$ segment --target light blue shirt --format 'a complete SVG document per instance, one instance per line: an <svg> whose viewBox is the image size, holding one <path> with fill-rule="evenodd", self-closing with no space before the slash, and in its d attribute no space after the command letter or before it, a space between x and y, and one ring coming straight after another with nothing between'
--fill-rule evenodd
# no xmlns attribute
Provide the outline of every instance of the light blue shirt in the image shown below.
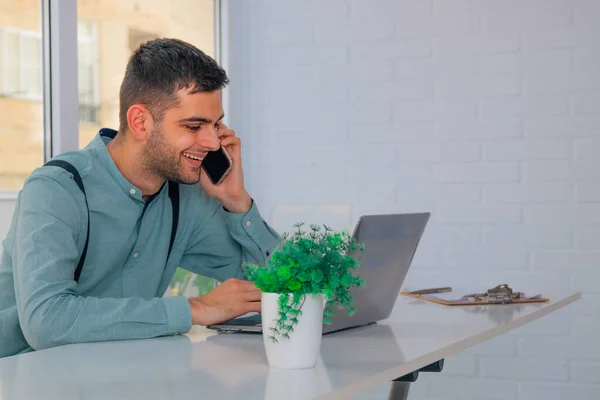
<svg viewBox="0 0 600 400"><path fill-rule="evenodd" d="M4 241L0 267L0 357L72 343L145 338L184 333L191 329L191 313L187 299L180 296L162 298L178 265L195 273L222 280L232 277L243 278L242 263L249 262L264 264L271 250L279 243L280 237L262 218L255 204L246 214L228 213L218 201L207 196L199 185L180 185L180 215L177 233L170 256L166 263L172 225L172 209L166 185L148 201L142 201L142 192L122 175L111 158L106 145L112 139L99 134L85 149L61 154L55 158L64 160L77 167L85 187L90 213L90 235L86 261L78 282L74 281L74 272L84 246L87 229L87 210L83 194L69 173L59 167L47 166L34 170L19 193L10 229Z"/></svg>

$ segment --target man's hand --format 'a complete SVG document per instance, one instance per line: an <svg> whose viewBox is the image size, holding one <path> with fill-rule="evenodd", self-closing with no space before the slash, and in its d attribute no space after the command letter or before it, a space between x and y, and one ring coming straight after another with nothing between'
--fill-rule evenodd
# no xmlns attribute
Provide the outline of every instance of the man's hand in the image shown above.
<svg viewBox="0 0 600 400"><path fill-rule="evenodd" d="M215 187L203 171L200 176L200 184L206 193L210 196L218 199L227 210L233 213L245 213L251 208L252 200L245 188L244 183L241 156L241 140L236 136L234 131L227 128L225 124L221 122L218 133L219 138L221 142L221 146L225 148L233 160L233 168L220 185Z"/></svg>
<svg viewBox="0 0 600 400"><path fill-rule="evenodd" d="M261 312L261 291L254 284L250 282L232 278L225 281L220 285L203 296L189 299L192 316L192 324L204 326L223 322L250 312Z"/></svg>

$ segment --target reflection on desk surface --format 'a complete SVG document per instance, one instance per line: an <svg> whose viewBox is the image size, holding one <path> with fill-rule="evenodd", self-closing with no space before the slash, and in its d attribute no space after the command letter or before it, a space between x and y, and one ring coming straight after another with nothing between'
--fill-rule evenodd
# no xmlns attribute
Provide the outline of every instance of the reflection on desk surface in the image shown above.
<svg viewBox="0 0 600 400"><path fill-rule="evenodd" d="M505 305L490 305L468 306L460 307L464 312L474 314L485 314L490 320L499 325L507 323L515 319L515 317L523 313L526 307L524 304L515 304L505 308ZM526 306L539 309L543 307L541 303L530 303Z"/></svg>

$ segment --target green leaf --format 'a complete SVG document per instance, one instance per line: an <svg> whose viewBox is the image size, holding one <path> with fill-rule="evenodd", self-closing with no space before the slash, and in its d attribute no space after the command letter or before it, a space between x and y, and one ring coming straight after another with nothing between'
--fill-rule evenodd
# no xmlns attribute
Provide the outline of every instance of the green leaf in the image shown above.
<svg viewBox="0 0 600 400"><path fill-rule="evenodd" d="M324 276L323 272L319 269L314 269L316 270L311 271L310 275L313 282L318 283L319 283L323 280Z"/></svg>
<svg viewBox="0 0 600 400"><path fill-rule="evenodd" d="M285 280L289 279L291 275L291 271L289 267L282 267L278 269L277 268L276 274L278 279L281 280Z"/></svg>

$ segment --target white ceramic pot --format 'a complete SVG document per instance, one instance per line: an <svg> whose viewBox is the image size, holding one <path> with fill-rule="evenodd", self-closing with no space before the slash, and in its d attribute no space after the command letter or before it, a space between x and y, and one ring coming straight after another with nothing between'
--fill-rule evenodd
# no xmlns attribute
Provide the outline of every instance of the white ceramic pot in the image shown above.
<svg viewBox="0 0 600 400"><path fill-rule="evenodd" d="M279 300L280 294L274 293L262 293L261 306L262 310L263 338L267 359L270 367L281 369L298 369L315 367L320 351L322 336L322 321L325 302L323 295L306 295L301 307L302 314L298 317L298 321L288 338L275 335L276 343L270 337L274 335L270 328L275 327L279 316Z"/></svg>

